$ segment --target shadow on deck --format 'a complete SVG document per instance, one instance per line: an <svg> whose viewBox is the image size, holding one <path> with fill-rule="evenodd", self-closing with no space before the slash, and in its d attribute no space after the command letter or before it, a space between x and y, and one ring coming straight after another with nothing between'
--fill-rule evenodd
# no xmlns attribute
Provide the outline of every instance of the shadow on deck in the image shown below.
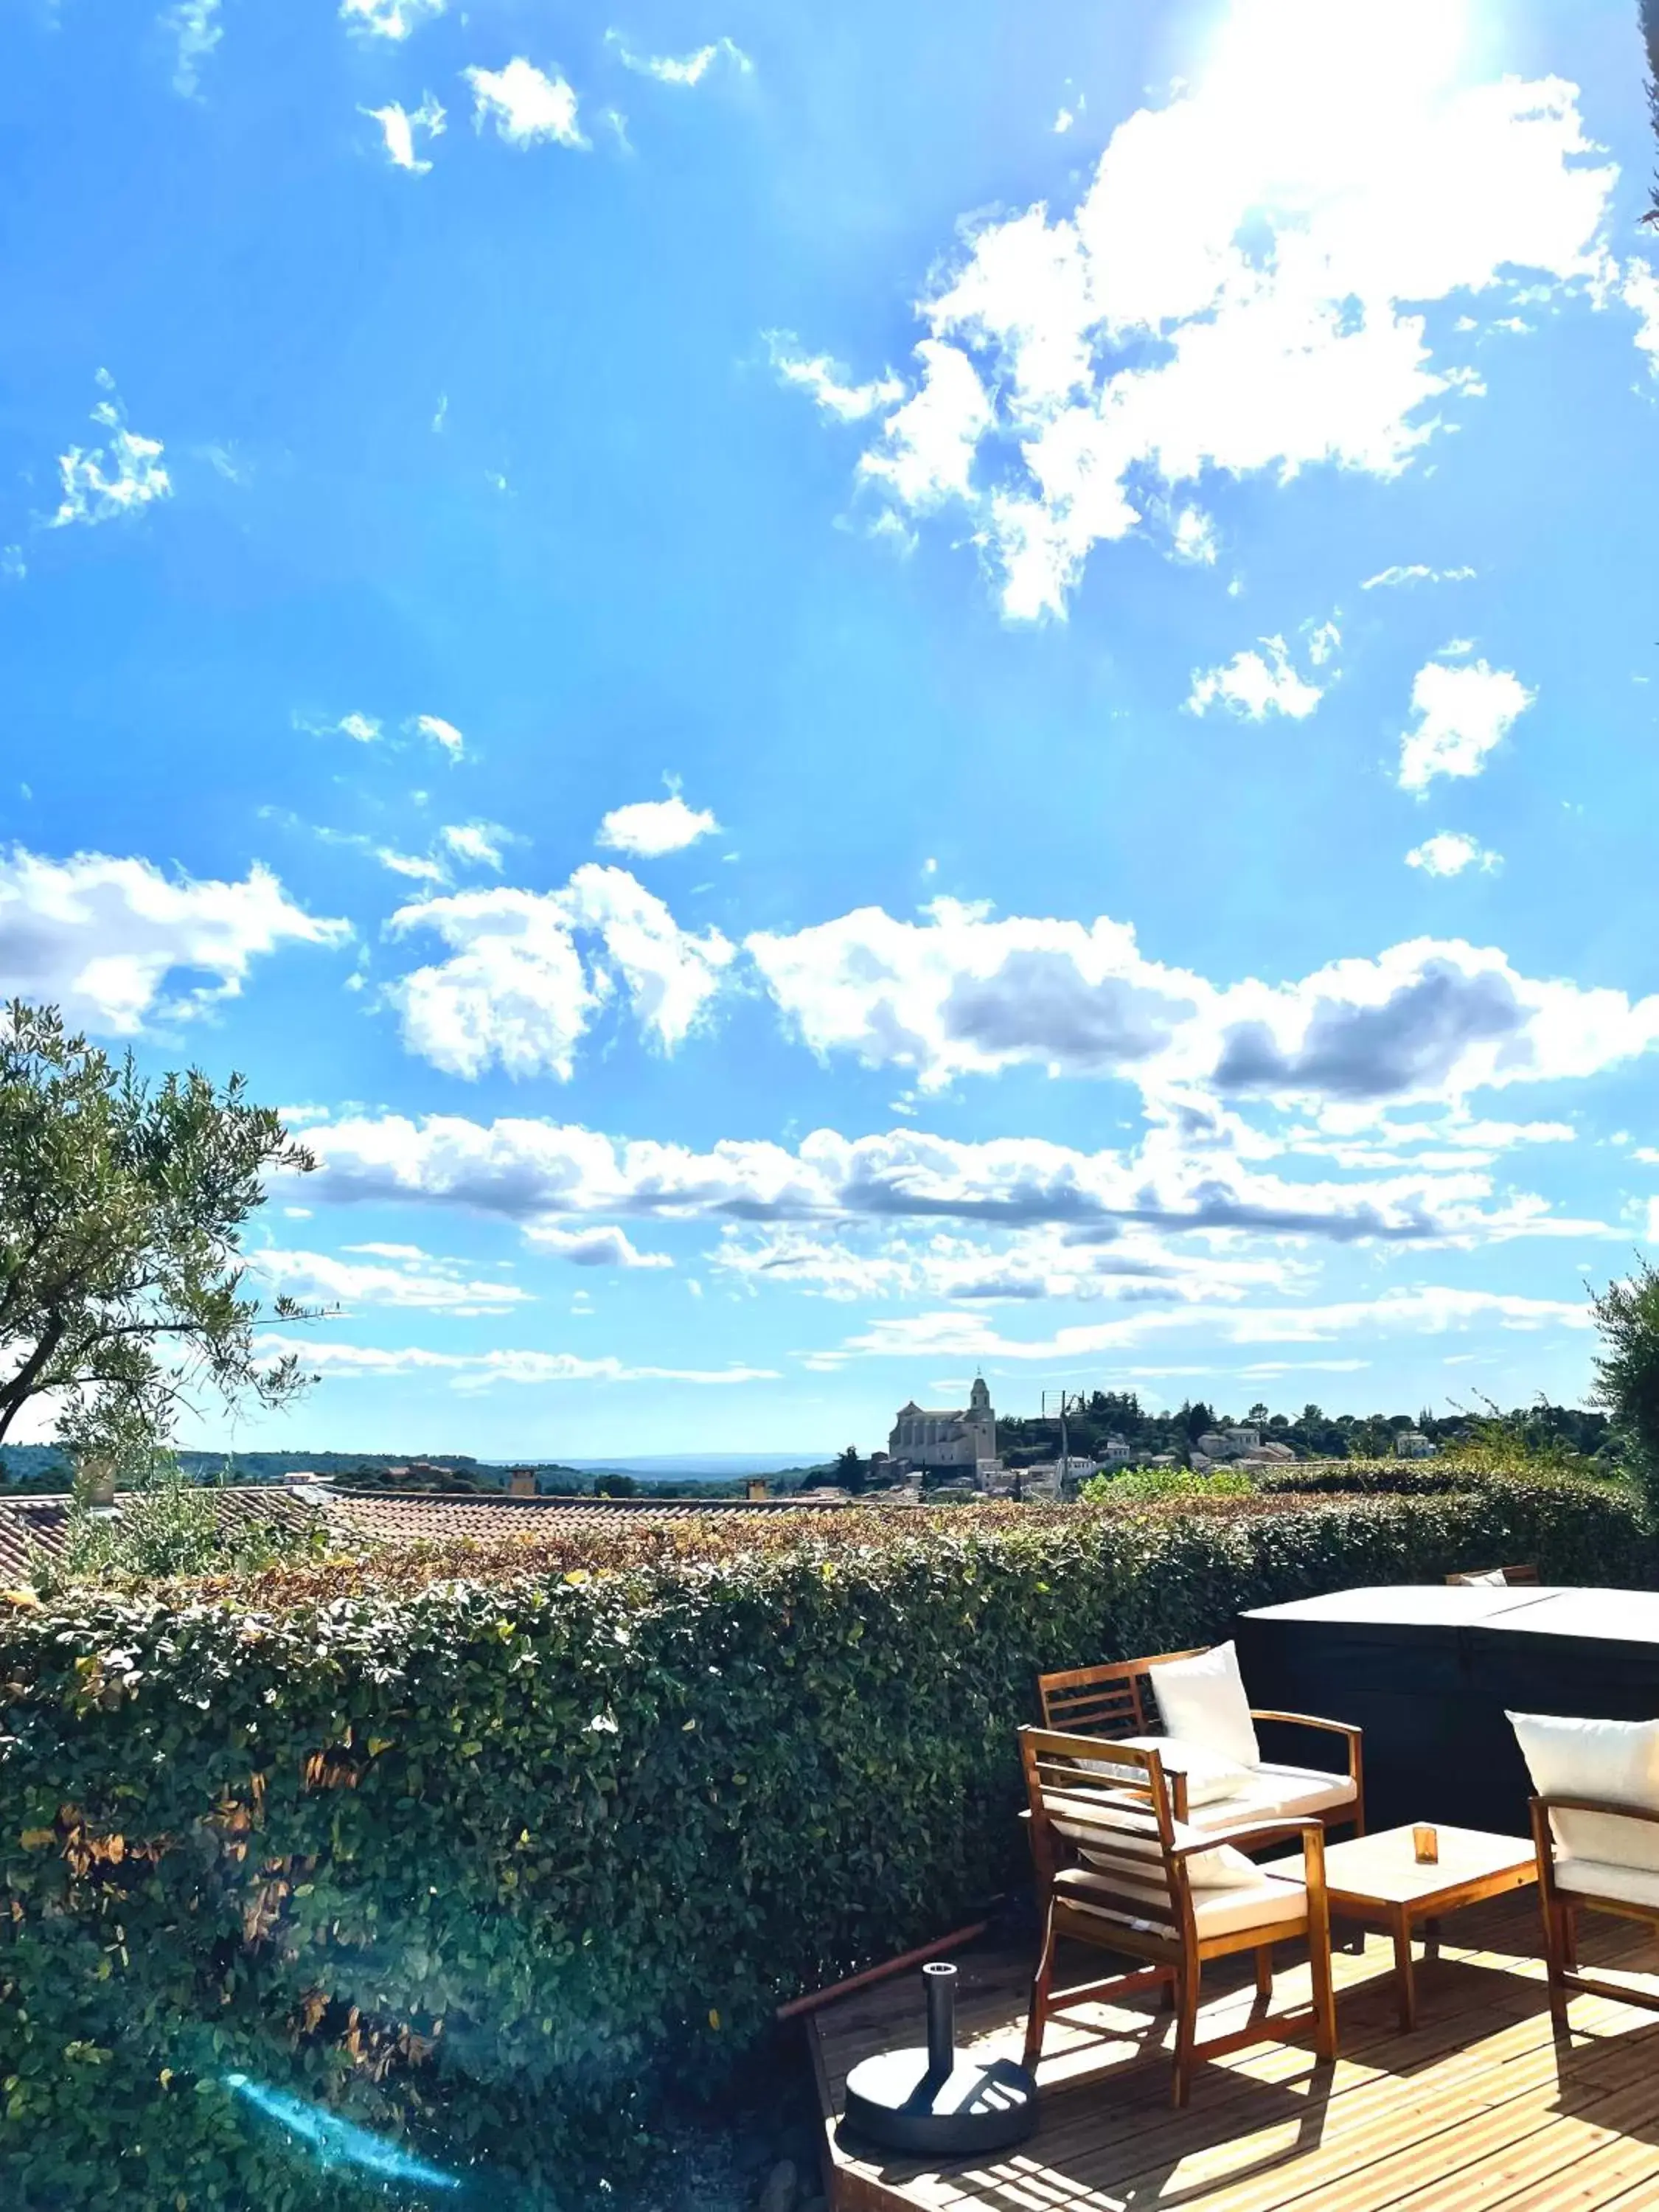
<svg viewBox="0 0 1659 2212"><path fill-rule="evenodd" d="M1169 2017L1146 2004L1092 2008L1053 2026L1042 2067L1042 2124L1025 2145L992 2161L940 2171L865 2154L841 2139L838 2121L847 2072L870 2052L924 2040L919 1978L910 1974L841 1999L809 2018L807 2030L824 2119L835 2212L1139 2212L1188 2207L1198 2212L1560 2212L1659 2208L1659 2023L1651 2013L1591 1998L1573 2000L1571 2048L1556 2045L1547 2007L1536 1899L1530 1891L1462 1912L1446 1923L1439 1962L1419 1966L1419 2027L1407 2035L1397 2027L1390 1947L1381 1936L1335 1955L1342 2057L1322 2069L1305 2045L1261 2044L1200 2068L1187 2112L1170 2109ZM957 2043L977 2054L1019 2055L1031 1958L982 1946L958 1953ZM1601 1970L1659 1975L1659 1947L1630 1923L1584 1917L1583 1957ZM1200 2033L1218 2034L1246 2016L1253 1998L1247 1961L1237 1974L1214 1969ZM1274 2009L1307 2001L1307 1971L1287 1945L1275 1984ZM1062 1961L1061 1986L1097 1976L1103 1963L1097 1953Z"/></svg>

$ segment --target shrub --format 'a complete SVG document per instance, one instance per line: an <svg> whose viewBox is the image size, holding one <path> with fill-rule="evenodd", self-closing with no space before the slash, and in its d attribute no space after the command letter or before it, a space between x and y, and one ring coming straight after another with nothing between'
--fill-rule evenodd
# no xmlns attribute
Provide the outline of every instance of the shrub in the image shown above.
<svg viewBox="0 0 1659 2212"><path fill-rule="evenodd" d="M295 2212L428 2200L418 2180L353 2162L361 2143L473 2182L475 2202L585 2205L641 2151L662 2081L713 2083L766 2023L774 2003L941 1932L1023 1876L1014 1726L1031 1715L1038 1669L1204 1642L1244 1606L1523 1557L1558 1580L1653 1580L1653 1558L1633 1510L1620 1494L1565 1480L1490 1481L1457 1498L1185 1499L1176 1508L985 1508L713 1520L579 1542L278 1568L249 1579L131 1592L82 1589L0 1610L0 2203L28 2212L118 2202L131 2212Z"/></svg>
<svg viewBox="0 0 1659 2212"><path fill-rule="evenodd" d="M1101 1473L1088 1478L1079 1486L1079 1499L1086 1504L1122 1506L1190 1499L1237 1498L1253 1495L1255 1486L1246 1473L1224 1470L1208 1474L1182 1468L1146 1468L1115 1474Z"/></svg>

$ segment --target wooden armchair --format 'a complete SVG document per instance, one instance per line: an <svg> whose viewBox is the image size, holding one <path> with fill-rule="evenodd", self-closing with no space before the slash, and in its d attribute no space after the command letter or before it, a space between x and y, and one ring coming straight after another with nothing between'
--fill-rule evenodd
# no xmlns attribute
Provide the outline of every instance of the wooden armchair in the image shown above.
<svg viewBox="0 0 1659 2212"><path fill-rule="evenodd" d="M1516 1565L1486 1570L1449 1574L1445 1578L1447 1586L1539 1586L1540 1574L1536 1565Z"/></svg>
<svg viewBox="0 0 1659 2212"><path fill-rule="evenodd" d="M1589 1994L1659 2011L1659 1990L1645 1990L1626 1982L1615 1985L1582 1972L1577 1965L1577 1914L1584 1907L1634 1919L1659 1930L1659 1875L1651 1862L1626 1867L1605 1861L1588 1861L1561 1854L1550 1816L1561 1812L1616 1816L1619 1820L1659 1826L1659 1808L1638 1809L1628 1804L1569 1796L1534 1796L1529 1802L1544 1932L1550 2008L1556 2027L1565 2033L1568 2027L1567 2003L1572 1993Z"/></svg>
<svg viewBox="0 0 1659 2212"><path fill-rule="evenodd" d="M1172 2101L1178 2109L1188 2102L1194 2063L1261 2040L1297 2039L1309 2030L1320 2060L1333 2061L1337 2051L1322 1823L1316 1818L1272 1821L1200 1833L1176 1820L1159 1755L1125 1745L1114 1753L1113 1767L1129 1778L1099 1786L1087 1771L1098 1764L1099 1739L1027 1728L1020 1732L1030 1814L1030 1838L1047 1910L1029 2011L1024 2063L1036 2068L1049 2017L1080 2006L1162 1986L1173 1996L1176 2014ZM1200 2045L1196 2039L1200 1982L1205 1963L1247 1950L1255 1954L1257 2004L1247 2026ZM1055 1948L1062 1937L1144 1961L1138 1968L1056 1994L1052 1987ZM1312 1977L1311 2005L1270 2016L1274 1944L1299 1938L1308 1942ZM1205 1862L1224 1844L1301 1844L1306 1879L1251 1868L1246 1860L1224 1869Z"/></svg>
<svg viewBox="0 0 1659 2212"><path fill-rule="evenodd" d="M1356 1837L1365 1832L1362 1731L1358 1726L1309 1715L1251 1707L1251 1719L1333 1735L1345 1740L1346 1774L1263 1761L1238 1795L1189 1810L1185 1775L1167 1772L1175 1818L1207 1827L1250 1820L1316 1818L1326 1830L1348 1826ZM1044 1729L1119 1741L1154 1735L1160 1729L1152 1673L1159 1665L1202 1655L1200 1649L1042 1674L1037 1681Z"/></svg>

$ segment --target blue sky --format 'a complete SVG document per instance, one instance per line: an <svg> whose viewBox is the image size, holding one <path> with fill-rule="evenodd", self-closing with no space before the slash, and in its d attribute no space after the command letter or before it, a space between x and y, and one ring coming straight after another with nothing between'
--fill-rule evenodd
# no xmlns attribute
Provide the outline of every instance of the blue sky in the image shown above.
<svg viewBox="0 0 1659 2212"><path fill-rule="evenodd" d="M957 1403L977 1365L1009 1411L1060 1385L1358 1411L1586 1390L1584 1285L1627 1267L1659 1197L1656 623L1650 580L1659 283L1642 216L1652 162L1634 7L1307 1L798 9L643 4L610 16L534 0L194 0L153 12L106 0L8 0L0 18L5 326L0 337L0 986L47 999L156 1070L187 1057L294 1109L322 1167L271 1196L253 1265L263 1281L339 1310L304 1339L324 1381L299 1414L236 1425L236 1440L517 1455L873 1446L903 1400Z"/></svg>

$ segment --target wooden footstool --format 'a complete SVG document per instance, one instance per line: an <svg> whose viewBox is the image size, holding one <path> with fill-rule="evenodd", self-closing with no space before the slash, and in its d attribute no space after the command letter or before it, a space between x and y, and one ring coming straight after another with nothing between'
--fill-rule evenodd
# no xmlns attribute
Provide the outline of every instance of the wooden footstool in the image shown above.
<svg viewBox="0 0 1659 2212"><path fill-rule="evenodd" d="M1416 2025L1416 1992L1412 1948L1413 1929L1422 1923L1427 1959L1437 1956L1439 1916L1536 1881L1536 1856L1531 1839L1437 1824L1438 1863L1420 1865L1414 1856L1413 1826L1404 1826L1325 1846L1326 1881L1330 1914L1379 1928L1393 1936L1401 2027L1407 2032ZM1299 1859L1284 1863L1286 1872L1301 1865Z"/></svg>

